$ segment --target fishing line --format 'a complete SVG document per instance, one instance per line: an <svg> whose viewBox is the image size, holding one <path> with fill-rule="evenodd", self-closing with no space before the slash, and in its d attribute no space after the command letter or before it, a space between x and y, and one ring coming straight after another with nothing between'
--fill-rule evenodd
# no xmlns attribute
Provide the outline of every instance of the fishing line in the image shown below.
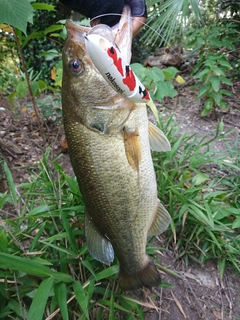
<svg viewBox="0 0 240 320"><path fill-rule="evenodd" d="M180 55L170 44L164 37L161 33L157 31L153 28L147 23L143 22L139 20L138 22L139 22L143 25L151 30L156 34L162 39L165 41L165 42L179 58L185 62L186 62ZM90 18L90 22L94 20L105 16L109 16L113 15L122 17L123 15L124 14L112 13L105 13L107 14L102 14L95 17L91 19ZM131 17L132 21L133 20L137 17ZM190 67L193 71L193 67L191 66ZM116 30L118 30L117 27ZM115 30L114 28L113 30Z"/></svg>

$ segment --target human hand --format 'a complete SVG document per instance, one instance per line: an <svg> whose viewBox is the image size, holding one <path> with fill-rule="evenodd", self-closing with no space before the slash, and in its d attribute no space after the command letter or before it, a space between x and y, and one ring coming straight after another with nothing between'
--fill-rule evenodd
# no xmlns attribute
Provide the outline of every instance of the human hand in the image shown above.
<svg viewBox="0 0 240 320"><path fill-rule="evenodd" d="M146 21L146 17L142 16L136 17L138 16L132 18L133 37L134 37L139 33L141 28Z"/></svg>

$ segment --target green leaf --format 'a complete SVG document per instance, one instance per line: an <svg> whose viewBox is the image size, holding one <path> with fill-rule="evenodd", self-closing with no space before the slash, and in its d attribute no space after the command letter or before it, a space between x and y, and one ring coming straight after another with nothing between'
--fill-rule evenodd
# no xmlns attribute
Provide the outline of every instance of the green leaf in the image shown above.
<svg viewBox="0 0 240 320"><path fill-rule="evenodd" d="M218 92L220 88L220 82L219 77L213 76L211 78L210 76L210 81L212 85L213 90L216 92Z"/></svg>
<svg viewBox="0 0 240 320"><path fill-rule="evenodd" d="M209 180L209 175L205 174L201 172L197 172L199 173L193 177L192 180L195 185L200 185L204 183L205 181Z"/></svg>
<svg viewBox="0 0 240 320"><path fill-rule="evenodd" d="M45 205L41 205L35 208L28 213L27 216L32 216L44 213L49 212L57 208L57 206L58 205L54 204L50 206L43 204Z"/></svg>
<svg viewBox="0 0 240 320"><path fill-rule="evenodd" d="M204 106L201 112L202 117L203 116L206 116L211 111L215 108L213 108L213 102L214 104L213 98L209 98L205 101Z"/></svg>
<svg viewBox="0 0 240 320"><path fill-rule="evenodd" d="M151 78L155 81L164 81L164 77L165 77L164 73L160 68L154 67L150 70L150 72Z"/></svg>
<svg viewBox="0 0 240 320"><path fill-rule="evenodd" d="M57 25L52 25L47 28L43 31L45 35L46 34L51 33L51 32L58 31L63 29L63 26L59 24L55 24Z"/></svg>
<svg viewBox="0 0 240 320"><path fill-rule="evenodd" d="M43 315L45 310L48 298L53 285L54 280L53 276L42 281L37 290L29 310L28 318L26 319L31 320L41 320L43 319Z"/></svg>
<svg viewBox="0 0 240 320"><path fill-rule="evenodd" d="M232 229L239 228L240 228L240 217L236 217L236 218L233 223L232 227L234 228Z"/></svg>
<svg viewBox="0 0 240 320"><path fill-rule="evenodd" d="M0 3L0 23L5 23L10 25L20 30L26 35L26 31L27 25L28 22L32 23L33 13L34 12L33 8L29 2L28 0L1 0Z"/></svg>
<svg viewBox="0 0 240 320"><path fill-rule="evenodd" d="M222 42L216 38L214 37L209 37L209 40L212 46L213 45L217 47L217 48L222 47Z"/></svg>
<svg viewBox="0 0 240 320"><path fill-rule="evenodd" d="M19 302L15 301L17 300L10 299L9 304L8 302L8 307L15 312L18 316L22 318L23 314L22 313L23 309L22 311L22 306L19 305Z"/></svg>
<svg viewBox="0 0 240 320"><path fill-rule="evenodd" d="M67 297L66 283L62 282L55 284L54 289L55 294L58 304L60 308L61 314L63 320L67 320L69 319L68 314Z"/></svg>
<svg viewBox="0 0 240 320"><path fill-rule="evenodd" d="M233 96L233 93L228 90L222 89L220 90L221 94L229 96Z"/></svg>
<svg viewBox="0 0 240 320"><path fill-rule="evenodd" d="M231 69L232 68L230 64L224 56L219 59L219 63L223 66L229 69Z"/></svg>
<svg viewBox="0 0 240 320"><path fill-rule="evenodd" d="M218 105L221 103L222 99L222 94L219 92L214 92L214 91L210 93L209 92L208 96L214 99L215 103Z"/></svg>
<svg viewBox="0 0 240 320"><path fill-rule="evenodd" d="M56 11L55 8L55 6L44 3L32 3L32 7L37 10L43 10L52 11Z"/></svg>
<svg viewBox="0 0 240 320"><path fill-rule="evenodd" d="M99 272L100 273L96 273L96 281L99 281L103 279L108 278L118 273L119 271L119 267L118 265L114 265L114 266L108 268L104 270Z"/></svg>
<svg viewBox="0 0 240 320"><path fill-rule="evenodd" d="M77 243L76 245L76 240L73 233L72 228L70 226L70 221L65 213L61 213L61 216L64 228L65 229L68 236L69 242L72 250L77 254L78 250Z"/></svg>
<svg viewBox="0 0 240 320"><path fill-rule="evenodd" d="M84 289L79 281L75 281L73 285L74 292L76 296L77 302L78 300L79 305L83 312L87 320L88 318L89 320L89 314L88 309L89 302L88 293L86 288Z"/></svg>
<svg viewBox="0 0 240 320"><path fill-rule="evenodd" d="M167 80L168 80L172 81L176 75L178 71L179 70L174 67L169 67L167 68L162 70L162 71L164 74Z"/></svg>
<svg viewBox="0 0 240 320"><path fill-rule="evenodd" d="M10 192L11 190L11 195L13 199L14 204L18 203L17 202L17 194L15 186L11 172L6 162L4 162L4 170L8 181Z"/></svg>
<svg viewBox="0 0 240 320"><path fill-rule="evenodd" d="M210 83L207 83L203 85L200 89L196 98L196 100L200 99L207 94L209 90L211 87Z"/></svg>
<svg viewBox="0 0 240 320"><path fill-rule="evenodd" d="M227 78L223 76L220 76L219 79L220 81L230 86L234 85L233 84L232 81Z"/></svg>
<svg viewBox="0 0 240 320"><path fill-rule="evenodd" d="M221 101L219 107L223 109L228 109L228 105L225 101Z"/></svg>
<svg viewBox="0 0 240 320"><path fill-rule="evenodd" d="M0 252L0 267L12 270L15 270L27 273L33 275L41 277L46 277L51 276L57 280L66 282L70 282L72 281L72 277L70 275L58 272L53 272L52 270L45 266L32 260Z"/></svg>
<svg viewBox="0 0 240 320"><path fill-rule="evenodd" d="M18 93L19 97L23 98L25 97L28 90L28 87L26 81L22 81L18 82L18 83L16 87L16 92Z"/></svg>

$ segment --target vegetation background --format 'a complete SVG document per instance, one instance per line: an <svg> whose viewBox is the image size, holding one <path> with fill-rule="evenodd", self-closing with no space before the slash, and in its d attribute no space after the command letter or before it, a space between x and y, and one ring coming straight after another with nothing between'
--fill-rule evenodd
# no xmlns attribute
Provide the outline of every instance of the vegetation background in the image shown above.
<svg viewBox="0 0 240 320"><path fill-rule="evenodd" d="M84 241L83 222L84 204L75 178L61 163L61 155L53 152L56 141L49 138L48 132L61 130L61 49L66 36L64 24L67 17L90 23L79 14L74 13L55 0L30 1L26 0L0 0L0 86L2 115L0 137L0 228L0 319L146 319L149 309L160 310L156 302L160 291L148 292L148 298L143 299L142 293L125 294L119 289L117 281L118 265L117 260L110 266L104 266L89 255ZM156 1L148 0L148 24L134 41L135 63L131 66L150 91L153 98L163 105L178 95L182 87L191 84L195 94L193 101L201 101L202 107L199 112L202 117L218 116L215 134L212 138L179 133L178 124L172 116L160 120L159 126L167 134L172 146L171 152L153 154L160 196L174 220L161 242L163 248L159 248L155 239L149 239L148 254L159 258L159 252L171 248L175 253L175 258L187 265L192 261L202 265L213 259L217 264L220 282L224 279L226 270L230 268L239 280L240 262L240 159L238 135L233 139L230 131L225 131L222 114L230 113L229 100L234 94L234 86L239 83L239 21L240 1L192 0L177 0ZM143 59L154 52L160 46L171 47L179 43L188 51L185 57L189 61L194 57L186 82L177 69L170 67L164 69L142 67ZM14 180L14 168L8 160L9 152L12 159L21 155L23 151L18 149L14 140L6 142L4 136L17 126L25 138L29 132L42 147L31 164L23 165L17 171L23 173L21 179ZM182 275L170 268L164 267L161 262L156 263L161 272L179 279ZM220 308L220 313L214 319L230 319L230 313ZM218 152L211 145L221 139L224 147ZM171 281L162 283L161 288L172 288ZM234 314L231 319L240 319L240 309ZM62 138L61 143L62 150L67 151Z"/></svg>

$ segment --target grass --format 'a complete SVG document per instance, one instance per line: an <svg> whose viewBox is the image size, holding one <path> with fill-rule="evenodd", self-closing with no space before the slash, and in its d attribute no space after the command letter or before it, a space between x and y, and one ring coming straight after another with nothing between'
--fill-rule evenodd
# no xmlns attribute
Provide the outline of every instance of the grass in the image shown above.
<svg viewBox="0 0 240 320"><path fill-rule="evenodd" d="M187 264L190 258L204 265L206 260L213 258L217 259L221 278L223 277L225 267L229 262L239 273L240 269L240 200L239 196L240 188L240 156L237 138L232 147L228 143L228 135L232 132L223 133L223 123L219 121L216 131L215 137L210 140L206 137L200 138L196 135L188 136L187 134L179 136L176 128L170 118L164 127L165 133L168 127L172 148L171 152L164 154L155 154L154 161L158 182L160 198L169 205L168 209L173 219L171 226L172 232L169 237L174 242L178 252L178 256L184 258ZM225 141L226 149L217 152L213 147L213 143L220 139Z"/></svg>
<svg viewBox="0 0 240 320"><path fill-rule="evenodd" d="M59 164L57 159L50 159L50 151L48 150L43 154L42 159L30 173L30 180L16 187L9 168L5 166L10 191L0 195L1 218L0 223L0 319L80 319L144 319L144 308L152 306L120 292L117 281L118 264L117 260L110 266L105 266L93 259L88 253L84 239L83 229L84 221L84 204L75 178L68 176ZM231 265L235 270L240 271L240 238L239 234L240 224L240 203L239 199L240 179L240 158L237 139L231 148L226 133L222 135L223 123L219 123L215 137L210 139L178 134L174 121L171 117L166 123L162 123L161 127L168 135L172 148L171 152L153 155L159 190L159 197L168 209L173 219L172 223L167 233L167 242L177 248L179 257L185 259L187 264L190 258L203 264L208 259L217 258L220 275L223 276L226 265ZM218 154L212 147L212 143L218 139L226 140L226 150ZM151 247L151 242L146 251L154 256L159 248ZM174 274L171 270L164 269L168 272ZM163 283L163 287L170 285Z"/></svg>

